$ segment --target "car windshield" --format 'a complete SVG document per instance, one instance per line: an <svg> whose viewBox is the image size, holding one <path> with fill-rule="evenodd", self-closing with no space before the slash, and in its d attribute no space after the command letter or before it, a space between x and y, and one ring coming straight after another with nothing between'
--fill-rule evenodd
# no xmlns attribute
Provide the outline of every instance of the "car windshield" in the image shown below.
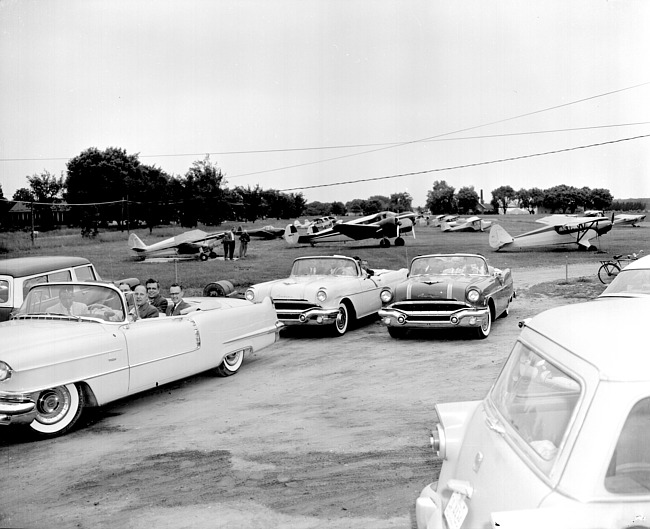
<svg viewBox="0 0 650 529"><path fill-rule="evenodd" d="M15 314L14 318L53 316L60 316L77 319L82 318L89 318L107 321L123 321L125 313L122 298L115 289L98 285L83 285L71 284L61 285L44 283L33 287L27 295L21 307Z"/></svg>
<svg viewBox="0 0 650 529"><path fill-rule="evenodd" d="M429 256L414 259L411 266L410 276L421 275L487 275L488 272L486 263L481 257L473 256Z"/></svg>
<svg viewBox="0 0 650 529"><path fill-rule="evenodd" d="M564 438L581 393L581 386L579 382L525 346L521 342L517 342L500 375L490 393L489 398L500 414L541 459L538 465L543 471L549 471Z"/></svg>
<svg viewBox="0 0 650 529"><path fill-rule="evenodd" d="M624 270L619 273L608 287L603 291L602 295L609 295L644 294L650 294L650 270L646 269L638 269L636 270Z"/></svg>
<svg viewBox="0 0 650 529"><path fill-rule="evenodd" d="M355 263L352 259L334 258L311 258L309 259L301 259L294 262L291 273L292 276L307 276L326 275L349 276L357 276L357 268Z"/></svg>

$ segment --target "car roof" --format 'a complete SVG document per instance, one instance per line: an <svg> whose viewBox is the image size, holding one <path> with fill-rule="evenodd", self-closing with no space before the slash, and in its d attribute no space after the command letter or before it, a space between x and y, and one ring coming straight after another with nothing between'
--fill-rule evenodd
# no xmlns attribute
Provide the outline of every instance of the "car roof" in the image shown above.
<svg viewBox="0 0 650 529"><path fill-rule="evenodd" d="M647 351L647 330L644 323L645 315L650 313L650 298L600 298L589 302L567 305L545 311L526 322L527 327L545 336L596 367L600 372L601 379L623 381L650 381L650 356Z"/></svg>
<svg viewBox="0 0 650 529"><path fill-rule="evenodd" d="M649 269L650 269L650 255L643 257L633 261L624 268L626 270Z"/></svg>
<svg viewBox="0 0 650 529"><path fill-rule="evenodd" d="M0 260L0 275L8 275L14 277L21 277L58 270L71 267L90 264L89 260L81 257L67 256L42 256L38 257L25 257L6 259Z"/></svg>

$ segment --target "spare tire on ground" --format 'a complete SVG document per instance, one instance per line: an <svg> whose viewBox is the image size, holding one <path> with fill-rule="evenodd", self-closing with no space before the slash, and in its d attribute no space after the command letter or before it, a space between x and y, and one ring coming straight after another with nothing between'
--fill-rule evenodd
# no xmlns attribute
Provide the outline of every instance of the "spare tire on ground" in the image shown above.
<svg viewBox="0 0 650 529"><path fill-rule="evenodd" d="M203 295L207 297L226 297L234 292L234 287L232 283L226 280L221 281L213 282L205 286L203 291Z"/></svg>

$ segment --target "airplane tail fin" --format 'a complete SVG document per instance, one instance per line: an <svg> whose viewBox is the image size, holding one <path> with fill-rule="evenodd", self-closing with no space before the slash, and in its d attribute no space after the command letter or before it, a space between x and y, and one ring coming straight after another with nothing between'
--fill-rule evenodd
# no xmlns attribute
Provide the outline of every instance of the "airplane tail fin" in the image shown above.
<svg viewBox="0 0 650 529"><path fill-rule="evenodd" d="M440 223L440 228L442 232L450 231L451 227L448 222L442 221Z"/></svg>
<svg viewBox="0 0 650 529"><path fill-rule="evenodd" d="M146 245L143 242L135 233L131 233L128 240L128 243L131 249L137 252L143 251L146 249Z"/></svg>
<svg viewBox="0 0 650 529"><path fill-rule="evenodd" d="M299 235L298 230L295 224L288 224L285 229L283 237L287 244L294 245L298 244Z"/></svg>
<svg viewBox="0 0 650 529"><path fill-rule="evenodd" d="M490 230L489 235L489 243L491 247L497 250L508 244L512 243L514 240L514 238L508 234L502 226L498 224L493 224Z"/></svg>

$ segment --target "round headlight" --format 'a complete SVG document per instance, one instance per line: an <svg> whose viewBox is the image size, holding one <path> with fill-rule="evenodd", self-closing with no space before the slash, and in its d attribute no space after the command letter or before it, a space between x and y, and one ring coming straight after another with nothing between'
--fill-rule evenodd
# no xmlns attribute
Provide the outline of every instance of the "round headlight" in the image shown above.
<svg viewBox="0 0 650 529"><path fill-rule="evenodd" d="M383 303L387 303L391 301L393 297L392 291L390 290L382 290L380 294L380 298Z"/></svg>
<svg viewBox="0 0 650 529"><path fill-rule="evenodd" d="M12 374L12 370L9 365L4 362L0 361L0 381L6 380L10 378Z"/></svg>
<svg viewBox="0 0 650 529"><path fill-rule="evenodd" d="M323 302L327 299L327 294L325 290L319 290L316 295L317 300L322 303Z"/></svg>
<svg viewBox="0 0 650 529"><path fill-rule="evenodd" d="M475 303L479 301L480 295L479 291L472 289L467 294L467 298L470 302Z"/></svg>
<svg viewBox="0 0 650 529"><path fill-rule="evenodd" d="M252 302L255 298L255 291L251 289L247 289L245 293L245 299Z"/></svg>

